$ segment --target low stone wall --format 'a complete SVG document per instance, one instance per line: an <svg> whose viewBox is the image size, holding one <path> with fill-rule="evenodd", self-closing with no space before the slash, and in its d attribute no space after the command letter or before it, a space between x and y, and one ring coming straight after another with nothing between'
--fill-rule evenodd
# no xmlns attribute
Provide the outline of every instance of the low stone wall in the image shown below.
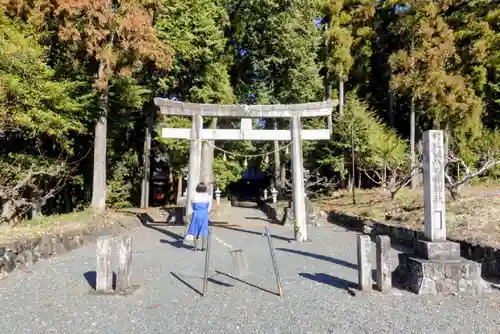
<svg viewBox="0 0 500 334"><path fill-rule="evenodd" d="M259 206L269 219L276 221L285 226L289 226L293 225L294 217L293 202L289 201L286 205L282 202L275 204L266 202L262 202ZM320 226L321 216L320 218L319 210L312 201L306 198L306 209L307 213L306 217L307 225Z"/></svg>
<svg viewBox="0 0 500 334"><path fill-rule="evenodd" d="M394 242L416 250L419 240L425 240L423 232L397 226L374 221L369 219L365 219L361 217L355 217L336 212L330 212L328 219L332 223L352 229L374 237L378 235L389 235ZM470 260L478 262L482 264L482 275L489 276L500 276L500 250L492 247L473 244L466 241L451 239L449 240L460 244L461 252L461 257Z"/></svg>
<svg viewBox="0 0 500 334"><path fill-rule="evenodd" d="M16 269L23 269L41 260L73 250L89 243L95 242L99 236L118 234L136 227L142 226L139 220L135 217L130 216L126 216L118 222L108 223L99 223L86 226L82 228L62 233L50 233L37 237L23 239L4 245L0 245L0 278L4 277Z"/></svg>
<svg viewBox="0 0 500 334"><path fill-rule="evenodd" d="M282 225L288 225L289 222L287 220L287 214L288 208L283 206L283 204L281 203L274 204L266 202L262 201L264 202L259 203L259 207L262 212L270 219L274 222L278 223Z"/></svg>

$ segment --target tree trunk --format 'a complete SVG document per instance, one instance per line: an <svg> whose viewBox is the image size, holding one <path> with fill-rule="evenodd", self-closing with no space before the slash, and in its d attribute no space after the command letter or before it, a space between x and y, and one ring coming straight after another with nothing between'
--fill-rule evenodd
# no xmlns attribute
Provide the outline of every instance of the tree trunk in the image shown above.
<svg viewBox="0 0 500 334"><path fill-rule="evenodd" d="M64 188L64 196L65 212L68 213L72 212L73 206L71 193L69 184L66 184Z"/></svg>
<svg viewBox="0 0 500 334"><path fill-rule="evenodd" d="M330 41L329 36L330 22L326 22L325 27L325 52L324 67L325 71L324 80L324 97L325 101L329 100L331 96L330 86L330 75L328 66L328 62L330 51ZM331 113L328 119L328 128L332 133L332 124L333 124L332 120L332 116Z"/></svg>
<svg viewBox="0 0 500 334"><path fill-rule="evenodd" d="M339 115L342 117L344 114L344 83L343 74L341 73L338 78L339 80ZM345 153L344 153L341 160L340 167L340 171L341 177L343 177L345 168ZM341 187L342 185L345 189L345 182L343 185L341 182ZM356 182L354 180L354 175L353 178L352 182Z"/></svg>
<svg viewBox="0 0 500 334"><path fill-rule="evenodd" d="M411 189L415 189L417 185L417 176L415 172L416 161L415 146L415 134L416 126L415 103L415 96L414 92L411 93L410 128L410 157L411 179L411 183L410 185ZM413 39L410 47L411 63L411 67L412 74L414 70L413 43Z"/></svg>
<svg viewBox="0 0 500 334"><path fill-rule="evenodd" d="M183 181L183 177L182 173L179 173L178 177L177 192L177 196L176 203L180 203L182 196Z"/></svg>
<svg viewBox="0 0 500 334"><path fill-rule="evenodd" d="M42 206L40 193L37 191L35 191L32 196L32 218L34 219L43 216L42 211Z"/></svg>
<svg viewBox="0 0 500 334"><path fill-rule="evenodd" d="M154 107L149 107L146 111L146 120L145 135L143 151L143 171L141 189L141 208L145 208L149 207L150 183L150 169L151 159L150 155L151 145L151 137L153 129L154 115Z"/></svg>
<svg viewBox="0 0 500 334"><path fill-rule="evenodd" d="M2 201L2 208L1 221L4 222L8 222L11 226L15 224L13 224L13 219L17 213L17 206L16 206L14 201L12 200L5 200L7 201Z"/></svg>
<svg viewBox="0 0 500 334"><path fill-rule="evenodd" d="M168 181L168 191L169 193L168 200L170 203L174 202L176 198L175 196L176 196L174 184L174 177L171 169L169 166Z"/></svg>
<svg viewBox="0 0 500 334"><path fill-rule="evenodd" d="M104 87L100 88L99 92L99 102L100 114L95 127L94 150L93 180L91 206L96 212L104 212L106 208L107 186L107 166L106 162L107 158L107 130L108 100L109 79L105 71L107 66L106 62L102 60L99 63L99 67L97 75L97 80L104 80ZM109 43L112 47L115 38L112 35ZM108 0L108 6L112 5L111 1Z"/></svg>
<svg viewBox="0 0 500 334"><path fill-rule="evenodd" d="M394 96L392 90L393 89L389 89L389 124L392 128L394 125Z"/></svg>
<svg viewBox="0 0 500 334"><path fill-rule="evenodd" d="M280 190L283 186L283 185L280 179L281 163L281 155L280 157L281 152L279 150L279 141L275 141L273 142L274 152L274 182L276 190L280 191ZM278 127L277 119L274 119L274 129L277 131Z"/></svg>
<svg viewBox="0 0 500 334"><path fill-rule="evenodd" d="M355 141L354 122L351 126L351 154L352 174L352 183L351 185L352 189L352 193L353 205L356 205L356 201L355 186L354 187L355 179L355 173L356 169L355 162Z"/></svg>
<svg viewBox="0 0 500 334"><path fill-rule="evenodd" d="M100 92L100 104L101 114L97 121L95 128L94 159L92 196L91 207L98 212L103 212L106 208L106 170L107 148L107 124L108 102L108 91L106 87L104 91ZM104 75L104 63L101 63L99 70L99 76Z"/></svg>

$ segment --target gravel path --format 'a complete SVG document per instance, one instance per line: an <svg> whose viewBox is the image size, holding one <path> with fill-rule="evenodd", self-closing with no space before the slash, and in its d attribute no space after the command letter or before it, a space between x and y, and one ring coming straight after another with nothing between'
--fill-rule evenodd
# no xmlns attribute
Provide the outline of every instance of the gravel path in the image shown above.
<svg viewBox="0 0 500 334"><path fill-rule="evenodd" d="M219 239L245 250L250 272L245 284L220 273L231 273L231 259L227 248L214 239L212 243L211 280L209 284L209 295L202 299L196 290L202 290L204 253L193 252L176 243L175 234L182 234L183 227L169 227L141 228L131 231L134 252L132 282L140 287L131 296L100 296L89 294L90 287L83 274L95 270L95 244L37 264L28 271L15 273L0 283L2 314L0 318L0 333L498 333L500 329L500 295L496 292L486 298L450 296L422 297L399 291L388 294L377 293L352 297L345 288L348 284L356 282L356 234L330 224L320 228L309 228L309 234L313 242L301 245L287 242L294 232L289 228L271 226L285 294L284 299L272 294L277 291L266 240L261 235L264 230L262 214L254 208L234 208L229 223L242 225L233 230L214 227L213 232Z"/></svg>

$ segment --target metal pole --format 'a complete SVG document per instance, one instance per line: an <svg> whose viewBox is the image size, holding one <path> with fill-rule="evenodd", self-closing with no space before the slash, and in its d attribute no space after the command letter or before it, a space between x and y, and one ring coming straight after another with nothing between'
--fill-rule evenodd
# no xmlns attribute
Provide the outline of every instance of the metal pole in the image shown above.
<svg viewBox="0 0 500 334"><path fill-rule="evenodd" d="M203 290L203 297L205 297L207 293L208 274L209 272L210 255L211 235L211 230L209 227L208 233L207 244L206 248L205 265L204 279Z"/></svg>
<svg viewBox="0 0 500 334"><path fill-rule="evenodd" d="M307 241L306 211L305 200L305 193L302 158L302 152L300 132L300 119L297 115L292 118L291 136L292 140L292 179L294 214L298 230L295 237L297 241Z"/></svg>
<svg viewBox="0 0 500 334"><path fill-rule="evenodd" d="M266 224L265 228L271 256L272 261L275 274L278 291L278 295L283 298L283 291L281 283L280 278L279 272L275 255L274 249L270 235L269 229L267 225Z"/></svg>

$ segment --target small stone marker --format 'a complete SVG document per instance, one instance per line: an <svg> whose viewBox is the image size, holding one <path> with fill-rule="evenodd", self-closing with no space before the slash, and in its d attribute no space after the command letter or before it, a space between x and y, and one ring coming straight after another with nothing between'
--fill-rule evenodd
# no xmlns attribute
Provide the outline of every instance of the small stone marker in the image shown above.
<svg viewBox="0 0 500 334"><path fill-rule="evenodd" d="M390 249L391 251L391 242L389 236L384 236L380 235L376 237L376 255L377 277L377 289L381 291L386 291L391 289L392 285L391 262Z"/></svg>
<svg viewBox="0 0 500 334"><path fill-rule="evenodd" d="M362 291L372 291L372 278L371 273L372 269L371 262L371 240L369 236L363 235L358 235L357 243L358 257L358 279L359 289Z"/></svg>
<svg viewBox="0 0 500 334"><path fill-rule="evenodd" d="M424 177L424 234L427 239L431 241L446 241L445 201L445 182L444 169L445 165L444 156L444 151L443 130L430 130L423 133L423 153L424 159L423 163Z"/></svg>
<svg viewBox="0 0 500 334"><path fill-rule="evenodd" d="M217 205L220 205L221 191L218 187L215 192L215 196Z"/></svg>
<svg viewBox="0 0 500 334"><path fill-rule="evenodd" d="M111 260L112 240L113 239L109 236L98 237L97 244L97 257L96 280L96 292L102 292L107 293L112 291L112 271Z"/></svg>
<svg viewBox="0 0 500 334"><path fill-rule="evenodd" d="M271 190L272 200L273 204L276 204L277 203L277 199L278 191L273 187Z"/></svg>
<svg viewBox="0 0 500 334"><path fill-rule="evenodd" d="M131 275L132 245L132 236L124 236L120 238L118 245L118 270L116 287L118 292L124 292L128 290L131 286Z"/></svg>

